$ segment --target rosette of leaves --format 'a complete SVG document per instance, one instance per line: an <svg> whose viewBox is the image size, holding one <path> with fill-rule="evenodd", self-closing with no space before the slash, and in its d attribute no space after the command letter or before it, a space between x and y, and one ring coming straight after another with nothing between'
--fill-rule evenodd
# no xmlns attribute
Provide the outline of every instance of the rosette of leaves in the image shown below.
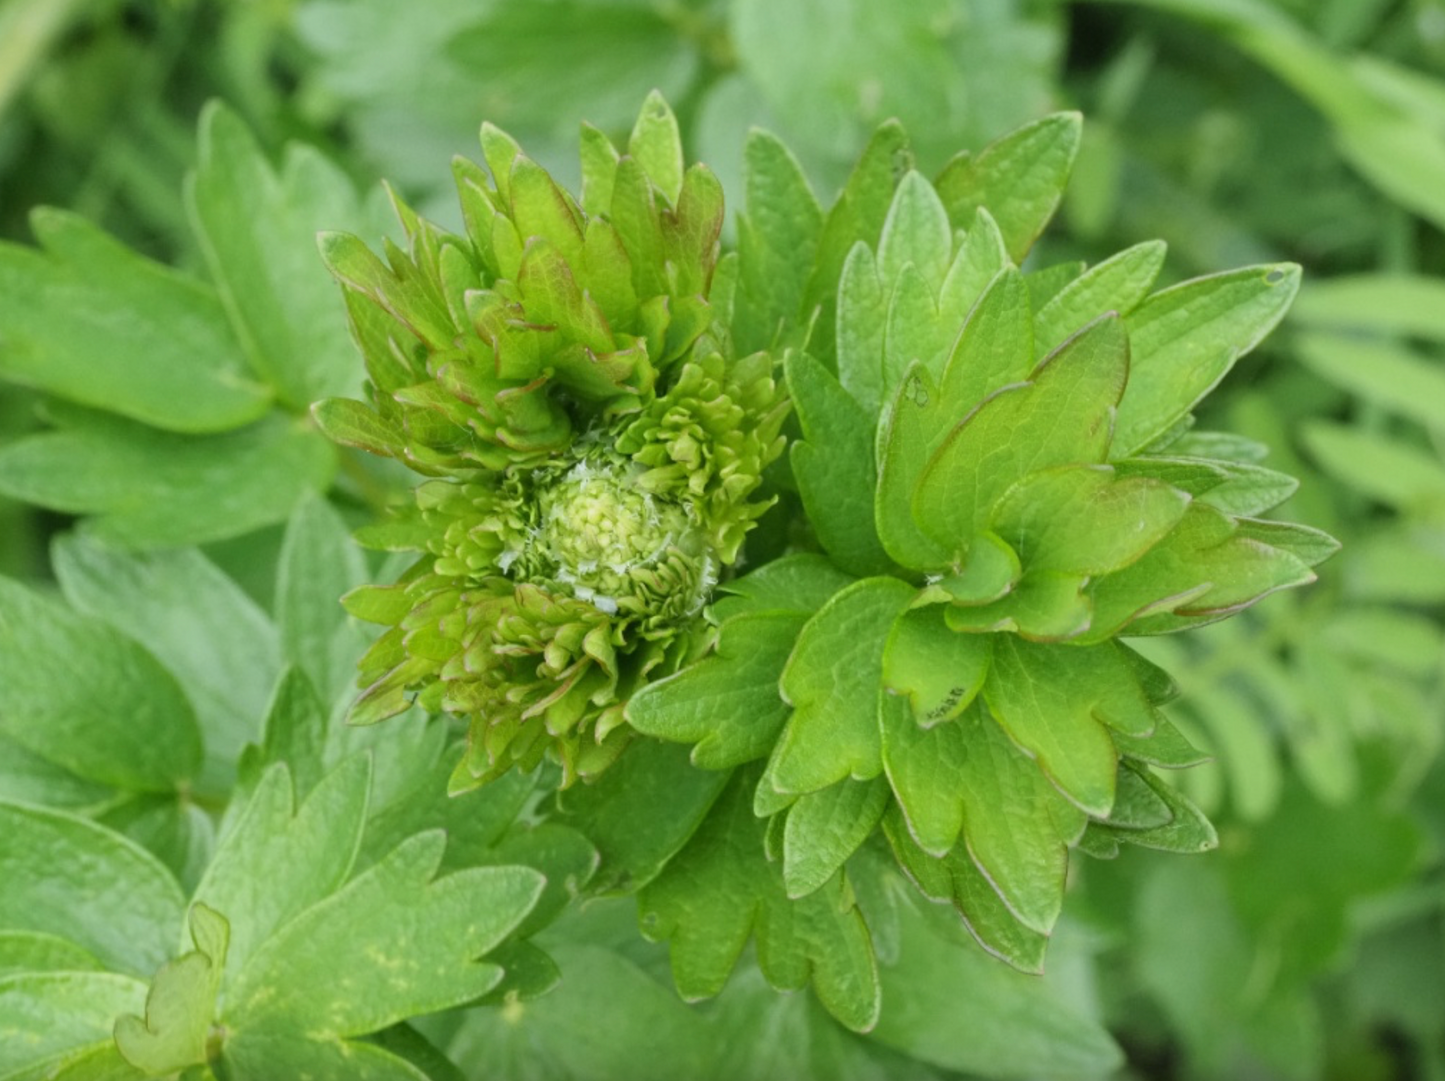
<svg viewBox="0 0 1445 1081"><path fill-rule="evenodd" d="M324 235L322 253L341 286L369 376L367 403L329 398L314 409L322 429L339 442L395 458L428 477L410 510L362 535L380 548L418 550L423 556L396 585L360 589L346 600L353 615L389 626L362 662L364 691L351 717L362 724L397 714L413 702L470 719L469 751L453 782L460 790L520 766L529 770L552 748L568 781L603 770L627 742L622 705L646 679L673 671L693 646L690 633L723 568L737 560L743 536L771 501L756 497L763 468L779 454L785 406L767 354L736 358L716 331L713 301L723 210L721 188L707 168L685 168L676 120L654 94L621 154L600 132L586 127L582 140L583 195L577 202L500 130L484 126L480 140L488 169L458 158L454 170L467 230L447 234L393 197L408 243L379 257L354 235Z"/></svg>
<svg viewBox="0 0 1445 1081"><path fill-rule="evenodd" d="M780 988L810 982L844 1023L867 1029L879 1015L874 947L889 877L863 858L880 834L918 899L952 906L984 948L1024 970L1038 971L1062 904L1070 849L1109 857L1123 844L1196 852L1216 843L1210 823L1154 769L1184 767L1201 758L1159 709L1174 694L1169 676L1125 644L1129 636L1174 633L1227 617L1277 590L1305 584L1336 545L1322 532L1261 517L1293 491L1294 481L1251 462L1243 440L1191 431L1191 409L1281 318L1298 286L1295 265L1256 266L1156 289L1165 247L1144 243L1093 266L1018 267L1060 199L1079 139L1079 117L1060 114L1016 131L977 155L961 154L932 183L912 168L905 135L896 124L880 130L834 208L824 215L787 151L763 134L752 139L739 297L765 267L773 290L735 313L734 335L786 346L786 382L803 430L789 461L819 553L785 556L726 586L711 655L633 695L625 710L635 730L693 746L692 764L722 774L694 831L641 873L643 930L672 942L673 971L685 995L716 993L751 935L764 972ZM766 237L762 227L781 220L793 231Z"/></svg>

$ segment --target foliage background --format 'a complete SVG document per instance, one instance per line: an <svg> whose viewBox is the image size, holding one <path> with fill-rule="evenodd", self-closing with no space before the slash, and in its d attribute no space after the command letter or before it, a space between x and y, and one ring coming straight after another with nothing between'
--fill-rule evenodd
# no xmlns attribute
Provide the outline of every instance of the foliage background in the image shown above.
<svg viewBox="0 0 1445 1081"><path fill-rule="evenodd" d="M721 1076L945 1076L1445 1078L1445 767L1441 767L1445 517L1445 7L1441 0L1141 0L922 0L903 6L856 0L431 0L406 6L386 0L3 0L0 4L0 236L29 242L32 206L72 208L146 254L187 269L207 265L179 193L203 153L195 133L204 102L219 97L247 122L275 161L289 140L313 144L335 167L320 183L341 226L377 236L390 226L368 194L385 175L442 225L454 225L446 161L473 151L479 119L502 125L570 185L578 121L624 132L647 90L659 87L676 106L691 153L740 191L742 137L752 124L776 130L797 152L819 192L832 193L877 121L899 115L913 135L925 170L1053 108L1083 109L1086 138L1065 208L1036 259L1096 258L1157 235L1169 239L1168 278L1280 258L1302 262L1307 281L1289 320L1212 398L1203 419L1267 442L1272 466L1305 478L1285 516L1328 528L1346 544L1315 586L1178 642L1151 643L1186 692L1173 717L1217 759L1184 775L1185 788L1220 824L1220 851L1192 859L1136 852L1080 867L1047 982L1065 1014L1104 1023L1125 1056L1072 1035L969 1031L967 971L914 966L937 990L915 1015L888 1022L866 1051L800 997L778 1001L751 975L703 1014L678 1006L658 957L603 905L556 932L568 980L516 1022L495 1012L429 1034L458 1057L506 1054L519 1076L622 1077L644 1055L687 1077L711 1056ZM94 535L145 548L191 543L274 617L291 507L311 488L354 521L399 481L385 471L264 440L251 459L234 435L152 431L136 444L144 469L83 476L62 466L109 452L104 433L134 421L94 421L96 445L59 449L35 433L74 412L18 379L0 391L0 573L71 597L97 597L85 577L115 578L86 544L63 539L77 514L93 515ZM131 804L106 814L183 869L204 859L207 829L180 830L153 807ZM140 492L136 477L205 443L214 451L211 506L182 472ZM230 677L258 716L270 687L234 657L224 673L196 669L199 684ZM0 794L34 798L47 779L20 766L13 750L0 768ZM287 484L237 493L227 472L239 459ZM133 507L156 499L190 531L162 537ZM186 635L159 607L148 628L151 635ZM639 1006L619 1011L613 997L625 984Z"/></svg>

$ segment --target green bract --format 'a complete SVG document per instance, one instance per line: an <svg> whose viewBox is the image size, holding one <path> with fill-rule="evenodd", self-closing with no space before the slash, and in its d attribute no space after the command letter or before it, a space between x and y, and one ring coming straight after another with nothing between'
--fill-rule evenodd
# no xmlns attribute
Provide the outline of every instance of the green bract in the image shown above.
<svg viewBox="0 0 1445 1081"><path fill-rule="evenodd" d="M459 158L454 169L466 224L466 236L446 234L394 199L409 242L406 251L388 244L384 262L351 235L323 236L322 250L344 293L370 378L368 406L342 398L318 402L314 414L337 441L396 458L432 479L417 488L415 508L370 533L378 547L418 549L426 554L396 586L362 589L347 600L353 614L391 626L362 662L366 689L352 714L357 722L380 720L417 702L471 719L470 751L454 783L463 788L555 751L569 778L593 774L613 760L626 741L622 705L646 678L675 671L703 624L698 618L723 568L737 560L743 536L771 501L755 497L763 470L780 452L785 407L767 354L734 359L711 301L724 206L717 180L702 166L685 170L675 119L656 96L644 108L624 156L594 129L583 132L584 195L579 205L500 131L484 127L481 143L490 172Z"/></svg>

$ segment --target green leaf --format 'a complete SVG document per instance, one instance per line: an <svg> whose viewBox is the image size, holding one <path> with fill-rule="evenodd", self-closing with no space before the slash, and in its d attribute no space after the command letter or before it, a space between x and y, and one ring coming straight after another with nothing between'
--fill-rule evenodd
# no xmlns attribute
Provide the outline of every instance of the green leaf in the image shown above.
<svg viewBox="0 0 1445 1081"><path fill-rule="evenodd" d="M1083 817L1054 792L1036 764L1009 741L1002 728L977 704L958 719L927 730L917 728L895 700L884 699L881 715L885 764L912 840L933 859L942 859L957 848L960 834L966 845L964 856L976 862L1017 921L1045 936L1052 929L1062 904L1068 847L1083 829Z"/></svg>
<svg viewBox="0 0 1445 1081"><path fill-rule="evenodd" d="M492 867L512 866L536 869L543 877L544 887L534 907L515 932L518 937L536 934L552 924L581 894L599 865L599 854L587 838L575 829L551 821L533 825L515 825L483 854L472 851L464 853L465 866ZM454 859L449 861L453 867L463 861Z"/></svg>
<svg viewBox="0 0 1445 1081"><path fill-rule="evenodd" d="M1094 817L1107 818L1114 797L1117 755L1102 717L1108 716L1126 730L1139 731L1133 720L1142 716L1150 722L1144 731L1152 729L1152 714L1132 678L1102 662L1113 646L1094 647L1097 652L1070 645L1037 645L1006 635L995 646L993 663L983 694L991 713L1014 741L1029 754L1060 791L1081 809Z"/></svg>
<svg viewBox="0 0 1445 1081"><path fill-rule="evenodd" d="M562 819L582 831L597 846L602 862L590 885L593 893L632 892L654 879L697 829L729 779L730 773L692 768L687 748L652 740L636 740L615 764L589 785L577 785L557 795ZM667 808L667 814L658 814L658 808Z"/></svg>
<svg viewBox="0 0 1445 1081"><path fill-rule="evenodd" d="M738 351L742 354L769 347L782 340L797 341L807 314L801 310L823 224L823 216L801 168L789 150L773 136L754 129L746 143L746 211L738 220L738 245L740 264L734 331Z"/></svg>
<svg viewBox="0 0 1445 1081"><path fill-rule="evenodd" d="M1284 502L1298 489L1299 483L1295 478L1257 465L1214 459L1179 457L1128 458L1115 464L1120 475L1153 477L1189 494L1202 502L1230 516L1247 517L1262 515Z"/></svg>
<svg viewBox="0 0 1445 1081"><path fill-rule="evenodd" d="M288 523L279 558L273 607L285 657L306 672L324 699L330 701L350 688L355 676L355 663L366 643L346 618L339 598L367 581L367 570L364 556L349 536L347 528L330 503L318 496L299 502Z"/></svg>
<svg viewBox="0 0 1445 1081"><path fill-rule="evenodd" d="M941 408L949 427L959 422L988 397L1008 385L1026 379L1033 368L1036 354L1031 304L1027 287L1022 276L1015 268L1006 267L991 279L970 312L949 357L940 381Z"/></svg>
<svg viewBox="0 0 1445 1081"><path fill-rule="evenodd" d="M245 743L255 738L267 705L267 696L280 668L276 631L265 614L236 584L198 551L185 548L152 554L128 553L80 533L59 537L51 546L55 572L68 600L80 611L103 620L147 647L176 678L196 712L206 752L208 776L227 780Z"/></svg>
<svg viewBox="0 0 1445 1081"><path fill-rule="evenodd" d="M764 854L765 823L753 815L749 790L756 775L746 770L737 774L690 842L641 893L639 910L642 930L650 939L670 941L672 972L680 994L689 1001L710 997L720 992L748 940L755 937L759 964L771 984L781 990L799 989L810 982L820 1000L839 1021L858 1032L871 1028L878 1018L876 967L866 929L841 875L804 899L788 900L779 869Z"/></svg>
<svg viewBox="0 0 1445 1081"><path fill-rule="evenodd" d="M838 377L843 387L870 414L874 413L884 399L883 382L883 357L889 298L880 277L873 249L860 240L849 252L843 264L838 288L836 344L836 360Z"/></svg>
<svg viewBox="0 0 1445 1081"><path fill-rule="evenodd" d="M953 239L948 213L933 186L917 171L909 171L898 184L877 245L878 268L883 282L896 283L906 266L911 264L936 295L951 260Z"/></svg>
<svg viewBox="0 0 1445 1081"><path fill-rule="evenodd" d="M1445 466L1437 455L1403 441L1342 425L1316 421L1303 428L1304 443L1313 457L1332 478L1368 497L1407 513L1429 512L1430 508L1445 507Z"/></svg>
<svg viewBox="0 0 1445 1081"><path fill-rule="evenodd" d="M1132 633L1164 633L1224 617L1278 590L1313 582L1316 577L1305 561L1285 548L1276 548L1265 539L1255 539L1237 523L1197 501L1190 506L1179 526L1142 558L1119 572L1096 580L1088 589L1096 614L1086 640L1103 640L1129 624Z"/></svg>
<svg viewBox="0 0 1445 1081"><path fill-rule="evenodd" d="M210 857L215 838L215 827L210 816L182 793L136 796L100 811L95 819L98 823L123 834L144 847L158 858L177 879L183 889L189 891L198 880Z"/></svg>
<svg viewBox="0 0 1445 1081"><path fill-rule="evenodd" d="M613 187L620 156L618 151L606 134L591 124L584 121L581 126L579 144L582 177L580 197L581 206L590 218L607 214L612 204Z"/></svg>
<svg viewBox="0 0 1445 1081"><path fill-rule="evenodd" d="M1173 769L1185 768L1208 761L1210 756L1195 747L1164 714L1158 714L1154 730L1148 737L1134 737L1119 731L1112 732L1111 737L1121 754L1148 764Z"/></svg>
<svg viewBox="0 0 1445 1081"><path fill-rule="evenodd" d="M915 570L939 571L949 566L954 552L936 543L913 518L913 494L941 439L947 434L949 418L933 379L921 362L913 365L900 383L881 427L879 450L879 481L873 510L878 536L887 553L901 566Z"/></svg>
<svg viewBox="0 0 1445 1081"><path fill-rule="evenodd" d="M48 933L64 938L90 953L111 970L147 977L167 959L183 918L184 899L174 879L155 857L122 836L76 816L0 802L0 881L7 883L0 895L0 929Z"/></svg>
<svg viewBox="0 0 1445 1081"><path fill-rule="evenodd" d="M944 327L950 329L964 322L986 289L999 273L1011 266L998 226L986 208L980 207L958 249L943 285L939 298L940 319Z"/></svg>
<svg viewBox="0 0 1445 1081"><path fill-rule="evenodd" d="M996 601L1004 600L1019 582L1022 570L1017 553L994 533L984 533L974 538L969 545L962 566L954 573L930 579L914 605L951 602L959 606L987 606ZM955 614L951 610L944 618Z"/></svg>
<svg viewBox="0 0 1445 1081"><path fill-rule="evenodd" d="M400 1057L371 1043L335 1040L332 1036L281 1032L250 1039L246 1033L237 1033L226 1042L222 1058L226 1075L236 1081L259 1081L288 1076L345 1079L349 1081L436 1081L419 1068Z"/></svg>
<svg viewBox="0 0 1445 1081"><path fill-rule="evenodd" d="M1292 311L1292 318L1303 324L1315 327L1361 330L1445 340L1445 283L1429 277L1376 272L1365 274L1335 276L1323 281L1314 280L1303 288Z"/></svg>
<svg viewBox="0 0 1445 1081"><path fill-rule="evenodd" d="M982 687L991 655L991 641L987 636L954 634L944 625L941 611L935 607L905 611L895 621L884 650L882 676L883 693L903 696L906 700L914 722L923 729L955 719L970 705Z"/></svg>
<svg viewBox="0 0 1445 1081"><path fill-rule="evenodd" d="M637 103L655 87L671 100L683 98L699 66L697 53L680 39L681 28L664 14L649 7L617 2L593 3L586 0L562 0L548 7L506 5L493 9L466 8L432 62L463 81L451 91L470 102L463 108L458 99L457 120L504 113L510 123L536 131L557 131L560 117L571 118L563 127L570 133L581 115L605 130L627 130L637 114ZM437 107L425 96L417 103L422 112ZM370 67L362 67L369 82L372 77Z"/></svg>
<svg viewBox="0 0 1445 1081"><path fill-rule="evenodd" d="M0 449L0 493L64 513L98 516L87 525L96 537L127 547L169 547L196 544L232 537L284 520L304 494L328 487L336 463L335 452L318 433L276 416L237 431L215 436L193 437L164 432L100 414L87 414L77 424L12 441Z"/></svg>
<svg viewBox="0 0 1445 1081"><path fill-rule="evenodd" d="M60 809L85 810L104 804L114 797L114 789L82 778L61 766L29 750L0 732L0 799L36 804Z"/></svg>
<svg viewBox="0 0 1445 1081"><path fill-rule="evenodd" d="M145 995L145 984L125 976L108 973L27 973L0 978L0 1077L22 1081L34 1078L103 1078L107 1081L140 1081L147 1076L126 1066L115 1051L110 1032L116 1015L141 1008ZM65 1069L82 1061L90 1068L72 1074ZM105 1069L95 1068L103 1061Z"/></svg>
<svg viewBox="0 0 1445 1081"><path fill-rule="evenodd" d="M408 750L409 769L380 808L370 812L353 872L373 864L414 834L440 828L447 831L448 844L442 865L443 872L480 863L491 865L493 850L518 820L536 787L536 777L512 771L483 786L453 797L447 793L447 781L463 752L462 746L435 746L429 741L426 745Z"/></svg>
<svg viewBox="0 0 1445 1081"><path fill-rule="evenodd" d="M198 903L190 911L189 924L195 949L163 967L155 976L145 1003L144 1017L126 1013L115 1022L115 1044L126 1061L152 1075L167 1074L207 1061L212 1016L224 966L229 930L225 917Z"/></svg>
<svg viewBox="0 0 1445 1081"><path fill-rule="evenodd" d="M876 477L874 461L874 420L814 358L802 353L790 353L785 361L788 388L805 437L791 446L790 459L806 513L824 549L842 569L861 577L886 571L892 565L874 529L872 508Z"/></svg>
<svg viewBox="0 0 1445 1081"><path fill-rule="evenodd" d="M337 890L346 880L355 859L366 812L370 779L370 761L364 756L353 756L334 769L297 808L288 769L283 763L270 767L224 837L194 894L194 899L225 915L229 923L229 947L225 961L227 985L279 928Z"/></svg>
<svg viewBox="0 0 1445 1081"><path fill-rule="evenodd" d="M878 688L881 680L883 650L894 619L911 601L913 590L897 578L865 579L836 594L803 628L780 681L783 695L794 710L769 762L766 783L782 794L801 794L825 788L849 776L864 781L882 772L876 717Z"/></svg>
<svg viewBox="0 0 1445 1081"><path fill-rule="evenodd" d="M647 95L628 142L628 154L640 162L644 171L664 195L672 206L676 207L683 187L684 157L681 137L676 118L663 96L654 89Z"/></svg>
<svg viewBox="0 0 1445 1081"><path fill-rule="evenodd" d="M939 858L932 856L915 844L900 816L894 815L885 820L885 831L899 863L923 895L931 901L950 905L960 917L963 925L978 944L988 952L1021 972L1042 976L1048 936L1023 925L1009 909L974 860L961 845Z"/></svg>
<svg viewBox="0 0 1445 1081"><path fill-rule="evenodd" d="M626 715L630 725L644 734L667 740L695 744L690 761L701 769L721 770L768 755L790 712L779 691L778 681L806 617L789 613L766 612L736 616L723 624L714 653L664 679L648 683L628 701Z"/></svg>
<svg viewBox="0 0 1445 1081"><path fill-rule="evenodd" d="M1121 778L1131 774L1144 782L1156 798L1167 810L1169 817L1167 822L1142 828L1121 828L1108 830L1118 840L1143 847L1178 853L1195 854L1211 850L1218 846L1218 838L1213 826L1198 808L1185 797L1146 769L1121 770Z"/></svg>
<svg viewBox="0 0 1445 1081"><path fill-rule="evenodd" d="M971 946L954 946L931 935L917 916L908 915L903 924L902 952L897 965L883 968L884 993L888 1006L874 1034L877 1040L939 1067L989 1077L1105 1077L1121 1065L1123 1056L1102 1025L1078 1013L1075 1001L1063 986L1009 969Z"/></svg>
<svg viewBox="0 0 1445 1081"><path fill-rule="evenodd" d="M854 581L852 577L843 573L824 557L811 553L797 553L772 560L743 577L720 584L719 590L732 595L715 602L712 607L715 619L725 622L741 614L772 613L808 616L820 609L833 595Z"/></svg>
<svg viewBox="0 0 1445 1081"><path fill-rule="evenodd" d="M0 578L0 731L30 751L89 780L140 791L168 791L194 776L201 759L201 742L193 712L176 680L144 649L103 622L79 614L8 579Z"/></svg>
<svg viewBox="0 0 1445 1081"><path fill-rule="evenodd" d="M1131 564L1159 542L1180 522L1190 502L1189 494L1147 477L1118 478L1109 466L1063 466L1029 474L1004 493L993 509L992 529L1013 547L1028 572L1047 571L1093 576L1111 573Z"/></svg>
<svg viewBox="0 0 1445 1081"><path fill-rule="evenodd" d="M1097 320L1042 362L1031 382L1001 388L955 427L924 468L911 502L914 519L935 543L957 550L986 527L995 504L1008 488L1031 472L1056 466L1101 461L1109 443L1109 420L1124 389L1128 366L1128 343L1120 319L1110 316Z"/></svg>
<svg viewBox="0 0 1445 1081"><path fill-rule="evenodd" d="M25 931L0 931L0 978L19 973L102 971L104 966L88 951L65 938L49 933Z"/></svg>
<svg viewBox="0 0 1445 1081"><path fill-rule="evenodd" d="M141 257L78 216L51 208L35 211L31 222L45 253L12 244L0 244L0 292L7 300L0 314L0 376L87 405L107 410L171 431L193 433L222 431L242 426L266 413L271 393L248 372L246 360L213 290L188 276Z"/></svg>
<svg viewBox="0 0 1445 1081"><path fill-rule="evenodd" d="M1013 262L1020 263L1059 205L1080 142L1082 119L1076 112L1050 115L1008 134L975 155L959 154L940 174L935 185L956 227L968 228L978 207L986 207L997 221Z"/></svg>
<svg viewBox="0 0 1445 1081"><path fill-rule="evenodd" d="M283 670L265 714L261 741L246 748L237 764L238 788L235 797L248 799L260 782L267 767L283 761L291 773L297 796L304 797L321 781L327 731L327 720L322 704L303 670L289 665Z"/></svg>
<svg viewBox="0 0 1445 1081"><path fill-rule="evenodd" d="M1034 336L1039 354L1047 354L1064 342L1073 332L1108 310L1125 317L1147 296L1163 266L1166 248L1162 241L1148 241L1129 248L1100 263L1069 283L1040 308L1035 316Z"/></svg>
<svg viewBox="0 0 1445 1081"><path fill-rule="evenodd" d="M586 1078L624 1077L655 1081L708 1076L713 1035L701 1015L680 1002L674 992L622 953L598 944L547 940L547 948L557 959L566 977L557 989L534 1001L506 1003L501 1009L469 1011L462 1026L447 1044L448 1055L472 1076L482 1076L507 1062L507 1076L515 1081L549 1081L563 1077Z"/></svg>
<svg viewBox="0 0 1445 1081"><path fill-rule="evenodd" d="M1445 373L1440 370L1439 364L1395 345L1323 334L1310 334L1300 337L1299 346L1301 358L1317 374L1370 402L1431 427L1445 427Z"/></svg>
<svg viewBox="0 0 1445 1081"><path fill-rule="evenodd" d="M188 211L213 280L253 368L264 375L286 405L302 410L319 397L353 394L359 389L361 371L346 325L345 308L337 303L335 285L316 255L314 236L323 227L376 236L385 226L377 199L363 207L348 176L311 147L296 145L289 148L280 171L273 169L243 121L223 104L214 101L201 113L198 166L187 187Z"/></svg>
<svg viewBox="0 0 1445 1081"><path fill-rule="evenodd" d="M936 300L937 290L912 263L908 263L892 283L883 342L883 390L885 395L891 393L905 376L911 362L920 362L931 372L940 371L955 333L955 327L944 323Z"/></svg>
<svg viewBox="0 0 1445 1081"><path fill-rule="evenodd" d="M1281 320L1299 287L1300 267L1283 263L1241 269L1186 281L1154 294L1126 318L1132 354L1128 387L1119 406L1111 457L1127 457L1147 446L1188 413L1222 379L1238 358L1250 351Z"/></svg>
<svg viewBox="0 0 1445 1081"><path fill-rule="evenodd" d="M709 1012L714 1043L709 1063L715 1078L747 1078L753 1081L883 1081L888 1078L907 1078L911 1081L940 1081L940 1077L921 1063L892 1050L865 1036L855 1034L833 1020L811 995L777 995L755 966L744 965L736 972Z"/></svg>
<svg viewBox="0 0 1445 1081"><path fill-rule="evenodd" d="M873 249L877 246L900 177L905 174L912 160L907 134L897 121L885 121L872 134L840 195L826 217L811 278L805 296L805 305L818 307L819 318L809 343L809 351L841 376L845 369L840 333L840 285L845 266L855 248L866 253L875 286L877 277L871 265ZM876 389L870 394L863 394L845 377L844 385L870 413L876 411L878 396Z"/></svg>
<svg viewBox="0 0 1445 1081"><path fill-rule="evenodd" d="M249 1032L259 1041L265 1029L312 1034L361 1035L417 1015L460 1005L486 992L502 977L500 968L473 960L499 944L536 903L544 884L542 876L527 867L475 868L434 879L445 845L445 835L438 831L416 836L346 886L294 916L251 954L229 987L224 1021L236 1031L227 1048L243 1046ZM350 963L360 943L367 965Z"/></svg>
<svg viewBox="0 0 1445 1081"><path fill-rule="evenodd" d="M804 897L824 886L873 832L889 801L889 786L880 776L868 782L844 780L828 788L801 796L788 810L783 833L783 878L788 896L793 899Z"/></svg>
<svg viewBox="0 0 1445 1081"><path fill-rule="evenodd" d="M381 456L404 458L406 441L404 433L368 406L348 398L328 398L313 403L311 412L320 430L332 442L366 451Z"/></svg>

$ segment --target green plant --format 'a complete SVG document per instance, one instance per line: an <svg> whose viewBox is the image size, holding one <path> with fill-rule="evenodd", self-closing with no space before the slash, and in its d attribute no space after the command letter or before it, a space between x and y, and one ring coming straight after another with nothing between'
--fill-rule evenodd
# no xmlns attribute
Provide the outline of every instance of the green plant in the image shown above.
<svg viewBox="0 0 1445 1081"><path fill-rule="evenodd" d="M394 563L362 563L328 504L297 492L328 487L334 460L300 416L311 396L349 391L333 331L313 334L317 276L279 258L270 231L356 201L314 158L274 172L226 112L209 114L190 209L215 287L146 264L72 217L37 218L48 257L11 245L0 252L0 276L28 301L4 309L7 371L57 395L56 428L5 447L12 493L100 518L55 551L66 604L7 583L2 721L12 779L70 810L3 804L4 940L8 1072L96 1076L450 1076L434 1040L460 1046L557 980L549 954L629 970L584 952L611 932L563 910L575 894L637 894L643 934L669 943L676 986L690 1000L719 994L751 938L762 977L781 990L808 985L842 1025L918 1054L904 1004L963 983L986 1019L1024 1006L1057 1035L1039 1069L1112 1062L1107 1039L966 945L964 931L1017 967L1037 971L1062 907L1069 849L1110 857L1121 843L1195 852L1214 843L1209 822L1155 770L1200 757L1162 713L1170 679L1118 638L1190 630L1311 578L1334 544L1319 531L1262 519L1294 483L1255 464L1248 440L1192 430L1192 409L1285 312L1299 271L1278 263L1154 289L1164 249L1145 243L1102 262L1018 269L1060 200L1079 139L1076 115L1047 117L924 179L897 124L878 129L838 201L825 213L781 142L752 136L736 252L718 258L722 197L705 169L685 170L676 121L652 99L621 154L598 133L584 135L583 195L575 202L498 131L483 130L484 171L457 166L467 232L447 235L395 200L407 241L380 260L353 236L322 240L370 373L368 405L332 396L314 414L334 440L400 460L428 477L410 504L360 534L380 550L423 553L393 586ZM218 539L286 519L271 618L201 553L121 550ZM96 345L104 315L136 310L194 328L195 348L166 350L166 333L134 316L128 350L166 359L139 382ZM368 686L352 716L388 725L348 729L331 706L356 639L332 603L348 589L350 612L390 626L362 660ZM815 1012L794 1020L861 1061L880 1055ZM113 459L102 481L57 467L99 447ZM47 906L55 866L85 874L85 888ZM368 495L393 481L347 458L351 491ZM253 483L239 496L204 465L210 452ZM1000 1050L983 1041L946 1065L987 1070ZM217 621L203 661L185 619L193 610ZM209 650L237 655L226 691L211 683ZM95 325L57 318L68 288L84 298ZM235 459L251 440L286 490ZM251 198L269 212L242 228L225 211ZM745 1015L773 1008L744 975ZM785 394L798 425L781 466ZM102 889L125 896L117 917L89 899ZM68 684L61 673L76 654L92 662Z"/></svg>

